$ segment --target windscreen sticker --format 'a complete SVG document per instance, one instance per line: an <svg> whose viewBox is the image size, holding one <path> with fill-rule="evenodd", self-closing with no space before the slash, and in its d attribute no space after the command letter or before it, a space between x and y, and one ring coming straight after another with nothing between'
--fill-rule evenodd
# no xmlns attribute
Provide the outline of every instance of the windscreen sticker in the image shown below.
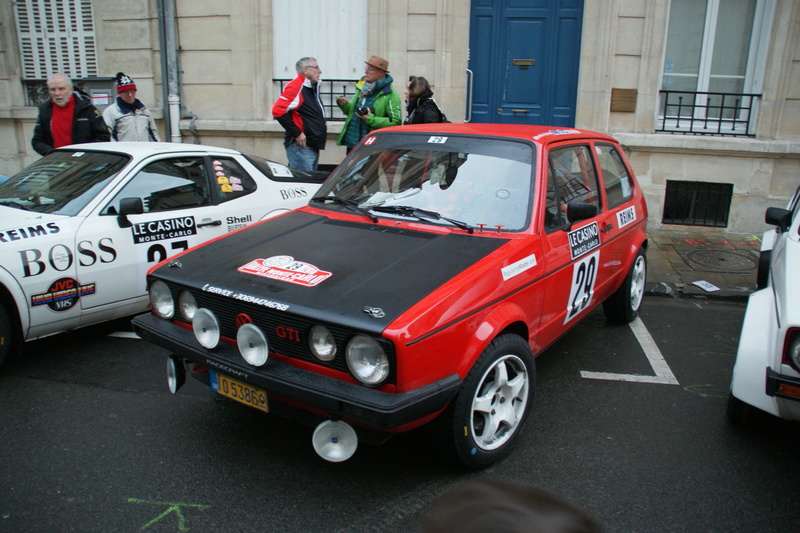
<svg viewBox="0 0 800 533"><path fill-rule="evenodd" d="M577 134L581 132L579 130L569 129L558 129L556 130L550 130L539 134L533 137L534 140L537 140L546 136L553 135L558 135Z"/></svg>
<svg viewBox="0 0 800 533"><path fill-rule="evenodd" d="M635 206L631 206L627 208L618 212L617 217L618 226L620 229L624 227L629 224L633 223L636 219L636 215Z"/></svg>
<svg viewBox="0 0 800 533"><path fill-rule="evenodd" d="M447 141L448 137L437 136L433 136L429 138L428 143L439 144L445 144Z"/></svg>
<svg viewBox="0 0 800 533"><path fill-rule="evenodd" d="M275 256L265 259L256 259L238 268L237 271L265 278L310 287L315 286L332 276L331 272L321 270L311 264L296 260L291 256L290 255Z"/></svg>
<svg viewBox="0 0 800 533"><path fill-rule="evenodd" d="M593 297L599 261L600 250L574 263L571 289L567 305L567 311L565 316L564 325L577 316L590 305Z"/></svg>
<svg viewBox="0 0 800 533"><path fill-rule="evenodd" d="M137 223L132 226L132 233L134 244L138 244L150 242L189 236L197 234L197 229L194 218L195 217L189 216L184 217Z"/></svg>
<svg viewBox="0 0 800 533"><path fill-rule="evenodd" d="M512 264L502 268L501 271L504 282L532 268L537 265L537 261L535 255L531 255L523 259Z"/></svg>
<svg viewBox="0 0 800 533"><path fill-rule="evenodd" d="M57 312L66 311L74 307L78 300L83 296L95 294L96 290L96 283L91 283L83 285L73 278L65 277L57 280L52 283L46 292L32 295L31 302L32 307L43 305L47 305L50 309Z"/></svg>
<svg viewBox="0 0 800 533"><path fill-rule="evenodd" d="M572 259L579 257L600 246L598 223L594 222L586 226L569 232L568 235Z"/></svg>

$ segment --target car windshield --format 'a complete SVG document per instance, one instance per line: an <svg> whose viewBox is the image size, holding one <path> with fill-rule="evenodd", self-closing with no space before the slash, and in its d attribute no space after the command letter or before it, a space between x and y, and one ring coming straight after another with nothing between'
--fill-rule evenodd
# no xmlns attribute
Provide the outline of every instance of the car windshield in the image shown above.
<svg viewBox="0 0 800 533"><path fill-rule="evenodd" d="M315 197L315 204L325 203L336 209L350 209L374 219L381 217L413 218L420 222L451 225L467 229L482 227L507 231L517 231L526 228L530 218L531 208L534 149L532 144L509 139L481 138L459 135L445 137L414 133L402 134L378 134L360 146L334 171Z"/></svg>
<svg viewBox="0 0 800 533"><path fill-rule="evenodd" d="M128 155L105 153L73 151L56 151L41 159L0 184L0 205L43 213L74 216L105 187L130 159Z"/></svg>

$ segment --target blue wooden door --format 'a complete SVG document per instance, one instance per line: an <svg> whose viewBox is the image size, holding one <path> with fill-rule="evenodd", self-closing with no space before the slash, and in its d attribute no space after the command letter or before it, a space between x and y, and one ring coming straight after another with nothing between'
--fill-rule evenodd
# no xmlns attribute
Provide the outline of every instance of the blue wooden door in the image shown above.
<svg viewBox="0 0 800 533"><path fill-rule="evenodd" d="M583 0L471 0L470 41L471 100L467 111L471 122L546 125L565 127L574 127L578 80L583 4Z"/></svg>

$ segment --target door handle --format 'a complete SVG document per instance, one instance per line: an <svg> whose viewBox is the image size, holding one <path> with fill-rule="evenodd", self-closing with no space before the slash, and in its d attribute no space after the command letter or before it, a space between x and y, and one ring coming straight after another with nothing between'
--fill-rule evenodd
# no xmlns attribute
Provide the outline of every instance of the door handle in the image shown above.
<svg viewBox="0 0 800 533"><path fill-rule="evenodd" d="M200 223L196 224L198 228L203 227L215 226L219 226L222 224L221 220L214 220L216 221L212 221Z"/></svg>
<svg viewBox="0 0 800 533"><path fill-rule="evenodd" d="M606 226L602 227L600 231L602 232L606 232L614 228L612 224L607 224Z"/></svg>
<svg viewBox="0 0 800 533"><path fill-rule="evenodd" d="M472 117L472 112L473 88L473 78L474 74L470 69L466 69L467 74L468 78L467 91L467 105L466 103L467 116L464 122L470 122Z"/></svg>

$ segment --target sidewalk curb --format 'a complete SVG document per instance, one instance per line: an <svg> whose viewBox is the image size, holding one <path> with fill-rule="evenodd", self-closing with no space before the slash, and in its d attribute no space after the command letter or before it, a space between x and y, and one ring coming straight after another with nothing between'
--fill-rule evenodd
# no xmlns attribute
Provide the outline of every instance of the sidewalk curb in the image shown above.
<svg viewBox="0 0 800 533"><path fill-rule="evenodd" d="M724 289L709 292L693 285L678 284L663 282L645 282L645 295L652 296L679 298L690 298L716 300L739 302L746 303L750 295L755 290L746 288L736 289Z"/></svg>

